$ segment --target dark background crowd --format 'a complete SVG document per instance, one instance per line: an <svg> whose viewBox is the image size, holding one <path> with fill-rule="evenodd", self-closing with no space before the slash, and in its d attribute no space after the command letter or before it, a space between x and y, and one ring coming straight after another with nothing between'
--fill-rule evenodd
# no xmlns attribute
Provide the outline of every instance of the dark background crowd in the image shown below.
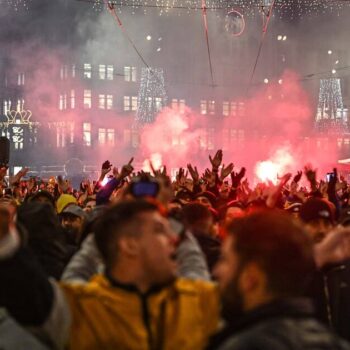
<svg viewBox="0 0 350 350"><path fill-rule="evenodd" d="M223 165L223 151L209 157L209 166L202 175L192 163L180 169L174 181L169 177L166 168L135 172L131 160L118 170L108 160L102 164L100 178L95 181L84 180L77 189L61 177L40 180L34 177L27 178L28 169L23 169L12 178L6 179L6 166L0 169L1 192L0 205L0 349L212 349L350 349L350 249L350 230L349 183L333 169L324 180L317 178L317 171L308 165L296 174L283 174L276 183L259 183L252 188L245 176L246 169L235 170L233 163Z"/></svg>

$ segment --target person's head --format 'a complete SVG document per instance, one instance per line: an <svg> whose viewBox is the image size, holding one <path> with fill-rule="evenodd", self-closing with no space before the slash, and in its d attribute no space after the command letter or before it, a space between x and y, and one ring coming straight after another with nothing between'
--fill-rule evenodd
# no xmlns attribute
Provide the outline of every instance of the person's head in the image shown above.
<svg viewBox="0 0 350 350"><path fill-rule="evenodd" d="M219 283L224 305L224 316L229 320L255 308L281 298L294 297L302 295L314 270L314 260L311 240L300 225L291 217L287 214L279 211L261 211L245 216L234 221L228 229L229 235L223 244L221 259L213 272Z"/></svg>
<svg viewBox="0 0 350 350"><path fill-rule="evenodd" d="M215 206L216 199L215 195L211 192L207 191L203 191L205 192L198 193L195 198L195 200L196 202L205 206L214 208Z"/></svg>
<svg viewBox="0 0 350 350"><path fill-rule="evenodd" d="M64 209L61 215L61 223L63 228L65 229L70 243L77 244L80 240L81 235L83 228L85 222L86 216L85 212L78 205L70 205L65 209Z"/></svg>
<svg viewBox="0 0 350 350"><path fill-rule="evenodd" d="M51 205L52 205L53 208L55 208L55 202L53 197L50 192L49 192L45 190L40 190L30 197L30 201L32 202L47 203Z"/></svg>
<svg viewBox="0 0 350 350"><path fill-rule="evenodd" d="M318 198L310 198L301 206L299 214L300 218L306 226L308 232L315 243L319 242L331 231L334 226L335 220L335 208L333 204L328 201L324 199Z"/></svg>
<svg viewBox="0 0 350 350"><path fill-rule="evenodd" d="M176 276L175 247L173 243L173 234L170 228L168 220L161 215L157 206L141 199L122 202L106 210L99 219L94 230L96 243L99 250L105 262L108 272L114 277L125 280L130 279L126 282L135 284L141 289L147 289L155 285L162 285L171 282Z"/></svg>
<svg viewBox="0 0 350 350"><path fill-rule="evenodd" d="M184 221L186 225L191 231L200 233L208 235L213 235L214 221L213 215L208 207L202 204L196 203L189 203L183 207L183 213Z"/></svg>
<svg viewBox="0 0 350 350"><path fill-rule="evenodd" d="M225 227L229 225L232 221L243 216L244 215L244 211L241 203L237 201L230 201L221 211L221 215L223 220L223 224Z"/></svg>

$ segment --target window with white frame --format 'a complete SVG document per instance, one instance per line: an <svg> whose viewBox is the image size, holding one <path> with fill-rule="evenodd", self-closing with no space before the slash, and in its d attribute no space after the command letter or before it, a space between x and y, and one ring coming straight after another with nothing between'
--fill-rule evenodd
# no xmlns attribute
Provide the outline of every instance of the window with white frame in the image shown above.
<svg viewBox="0 0 350 350"><path fill-rule="evenodd" d="M237 102L232 101L230 105L231 107L230 111L230 115L236 117L237 115L237 111L238 107Z"/></svg>
<svg viewBox="0 0 350 350"><path fill-rule="evenodd" d="M68 78L68 66L66 65L62 65L60 69L60 79L63 80L67 80Z"/></svg>
<svg viewBox="0 0 350 350"><path fill-rule="evenodd" d="M114 70L113 65L107 65L107 72L106 76L107 80L113 80L114 72Z"/></svg>
<svg viewBox="0 0 350 350"><path fill-rule="evenodd" d="M132 96L131 99L131 110L133 111L137 111L138 105L138 100L137 96Z"/></svg>
<svg viewBox="0 0 350 350"><path fill-rule="evenodd" d="M104 128L99 128L98 131L98 141L100 145L104 145L106 142L106 129Z"/></svg>
<svg viewBox="0 0 350 350"><path fill-rule="evenodd" d="M245 106L244 102L239 102L238 105L238 116L242 117L243 115L244 117L245 111Z"/></svg>
<svg viewBox="0 0 350 350"><path fill-rule="evenodd" d="M107 110L111 110L113 107L113 95L107 94L106 97L106 108Z"/></svg>
<svg viewBox="0 0 350 350"><path fill-rule="evenodd" d="M74 64L73 63L71 72L72 74L72 78L75 78L76 76L76 65Z"/></svg>
<svg viewBox="0 0 350 350"><path fill-rule="evenodd" d="M107 144L111 146L114 146L115 142L115 130L113 129L107 129Z"/></svg>
<svg viewBox="0 0 350 350"><path fill-rule="evenodd" d="M87 109L91 109L92 105L92 94L91 90L84 90L84 108Z"/></svg>
<svg viewBox="0 0 350 350"><path fill-rule="evenodd" d="M19 73L18 76L17 81L17 85L19 86L23 86L25 83L25 74L23 73Z"/></svg>
<svg viewBox="0 0 350 350"><path fill-rule="evenodd" d="M157 111L160 111L162 108L162 98L158 97L156 97L155 100L155 106Z"/></svg>
<svg viewBox="0 0 350 350"><path fill-rule="evenodd" d="M223 104L223 108L222 112L223 116L229 116L230 114L230 102L226 101L224 101Z"/></svg>
<svg viewBox="0 0 350 350"><path fill-rule="evenodd" d="M186 104L184 99L172 99L171 108L183 114L184 112L185 114L185 108Z"/></svg>
<svg viewBox="0 0 350 350"><path fill-rule="evenodd" d="M89 79L93 78L92 77L92 65L89 63L85 63L84 66L84 78Z"/></svg>
<svg viewBox="0 0 350 350"><path fill-rule="evenodd" d="M137 68L135 67L129 66L125 66L124 69L124 80L128 82L136 82L137 74Z"/></svg>
<svg viewBox="0 0 350 350"><path fill-rule="evenodd" d="M69 125L70 141L71 144L75 143L74 142L74 124L75 126L74 122L70 122Z"/></svg>
<svg viewBox="0 0 350 350"><path fill-rule="evenodd" d="M99 109L104 109L111 110L113 107L113 95L106 94L108 95L103 94L99 94Z"/></svg>
<svg viewBox="0 0 350 350"><path fill-rule="evenodd" d="M124 111L129 111L131 110L130 97L131 96L124 96L123 104L124 108L123 107Z"/></svg>
<svg viewBox="0 0 350 350"><path fill-rule="evenodd" d="M214 115L215 113L215 101L213 100L209 100L208 103L208 112L210 115Z"/></svg>
<svg viewBox="0 0 350 350"><path fill-rule="evenodd" d="M104 80L106 79L106 65L101 65L100 63L99 68L99 79Z"/></svg>
<svg viewBox="0 0 350 350"><path fill-rule="evenodd" d="M65 93L61 93L59 96L59 110L63 110L67 109L67 94Z"/></svg>
<svg viewBox="0 0 350 350"><path fill-rule="evenodd" d="M137 109L137 96L124 96L124 111L136 111Z"/></svg>
<svg viewBox="0 0 350 350"><path fill-rule="evenodd" d="M65 139L65 128L62 126L57 126L56 131L56 144L57 148L60 148L65 147L66 140Z"/></svg>
<svg viewBox="0 0 350 350"><path fill-rule="evenodd" d="M202 115L206 115L208 113L207 104L207 100L201 100L200 103L200 112Z"/></svg>
<svg viewBox="0 0 350 350"><path fill-rule="evenodd" d="M104 94L99 94L99 101L98 108L101 109L105 109L106 105L106 95Z"/></svg>
<svg viewBox="0 0 350 350"><path fill-rule="evenodd" d="M83 144L86 146L91 146L91 123L83 123Z"/></svg>
<svg viewBox="0 0 350 350"><path fill-rule="evenodd" d="M70 100L70 105L71 109L74 109L75 107L75 90L72 89L71 91Z"/></svg>

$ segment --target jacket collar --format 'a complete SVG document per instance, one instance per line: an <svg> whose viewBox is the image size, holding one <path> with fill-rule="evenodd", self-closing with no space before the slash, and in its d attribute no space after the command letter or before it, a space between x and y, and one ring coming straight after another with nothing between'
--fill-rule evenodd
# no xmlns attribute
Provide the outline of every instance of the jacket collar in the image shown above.
<svg viewBox="0 0 350 350"><path fill-rule="evenodd" d="M212 337L208 350L217 348L219 344L222 344L227 339L235 334L240 332L245 329L252 327L256 324L272 318L310 318L314 316L314 310L311 300L304 298L288 298L284 299L280 299L261 306L247 313L236 321L226 325L224 329Z"/></svg>
<svg viewBox="0 0 350 350"><path fill-rule="evenodd" d="M147 297L151 295L156 294L172 283L171 283L164 285L155 285L150 288L147 292L141 292L135 284L127 283L123 283L119 281L112 277L110 273L106 270L105 275L106 279L108 280L112 287L115 287L131 293L134 293L144 297Z"/></svg>

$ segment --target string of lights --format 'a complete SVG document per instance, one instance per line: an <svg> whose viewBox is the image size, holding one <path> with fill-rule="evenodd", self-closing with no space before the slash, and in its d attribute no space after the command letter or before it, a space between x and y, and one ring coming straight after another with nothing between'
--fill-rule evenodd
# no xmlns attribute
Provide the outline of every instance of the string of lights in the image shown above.
<svg viewBox="0 0 350 350"><path fill-rule="evenodd" d="M275 16L294 18L301 17L307 15L324 14L330 12L340 13L346 7L350 7L350 0L275 0ZM202 11L201 0L113 0L108 1L115 6L121 12L122 8L132 7L134 10L141 9L146 13L147 8L159 8L159 15L171 13L174 10L188 10L181 12L191 13L191 10ZM208 0L206 3L207 10L211 11L239 9L246 16L252 16L263 13L264 14L271 4L272 0ZM103 4L104 0L75 0L94 4L93 7L97 12L103 10Z"/></svg>
<svg viewBox="0 0 350 350"><path fill-rule="evenodd" d="M21 10L29 10L29 2L30 4L31 0L0 0L0 5L4 5L7 6L17 12Z"/></svg>

